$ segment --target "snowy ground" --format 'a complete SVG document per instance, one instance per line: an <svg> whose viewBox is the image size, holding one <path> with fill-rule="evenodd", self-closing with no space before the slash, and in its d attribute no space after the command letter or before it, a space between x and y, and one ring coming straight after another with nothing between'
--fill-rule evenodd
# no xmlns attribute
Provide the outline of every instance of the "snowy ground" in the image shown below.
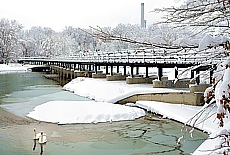
<svg viewBox="0 0 230 155"><path fill-rule="evenodd" d="M27 71L32 67L34 66L30 65L23 65L16 63L11 63L7 65L5 64L0 64L0 74L2 74L14 72L25 72Z"/></svg>
<svg viewBox="0 0 230 155"><path fill-rule="evenodd" d="M137 84L129 85L125 84L125 81L106 81L102 79L77 78L73 80L69 83L64 86L63 89L94 100L96 101L86 101L80 102L76 101L53 101L45 103L34 108L27 116L35 119L44 121L64 124L73 123L88 123L107 122L123 120L131 120L145 115L145 112L141 109L137 107L143 108L149 111L163 115L165 117L176 120L180 122L185 123L199 111L202 107L195 106L191 106L179 104L172 104L159 102L149 101L138 101L134 104L129 104L130 106L119 105L113 104L120 99L137 93L162 92L170 92L181 91L183 90L152 88L152 84ZM213 137L220 132L222 132L225 127L227 130L230 124L227 118L225 121L225 125L224 128L218 128L218 123L214 115L209 117L204 113L197 128L210 133L210 137ZM212 151L206 151L209 150L213 150L220 143L220 139L209 139L204 142L194 153L195 155L202 154L217 154ZM10 68L1 65L0 70L10 70ZM215 113L216 109L214 108L210 110L210 113ZM203 123L202 119L208 119ZM16 67L14 66L12 70L16 70ZM21 69L22 65L17 68ZM133 108L132 106L138 106Z"/></svg>
<svg viewBox="0 0 230 155"><path fill-rule="evenodd" d="M28 67L23 66L19 64L10 64L8 65L4 64L0 64L0 73L4 73L15 72L23 72L27 71Z"/></svg>

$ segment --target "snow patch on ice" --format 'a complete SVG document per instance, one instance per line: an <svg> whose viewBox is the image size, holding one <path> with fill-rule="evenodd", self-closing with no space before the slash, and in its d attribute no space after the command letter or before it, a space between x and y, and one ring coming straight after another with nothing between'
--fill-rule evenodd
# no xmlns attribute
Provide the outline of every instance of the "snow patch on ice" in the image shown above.
<svg viewBox="0 0 230 155"><path fill-rule="evenodd" d="M145 116L145 111L142 109L135 107L130 107L122 105L107 103L103 102L85 101L51 101L35 107L33 111L26 116L40 121L56 123L60 124L83 123L89 123L108 122L126 120L133 120L140 117Z"/></svg>

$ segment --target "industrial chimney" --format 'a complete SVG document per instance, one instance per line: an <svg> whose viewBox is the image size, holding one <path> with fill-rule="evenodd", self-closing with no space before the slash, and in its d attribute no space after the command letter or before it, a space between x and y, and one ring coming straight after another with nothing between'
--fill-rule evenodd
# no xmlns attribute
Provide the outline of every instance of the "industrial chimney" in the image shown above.
<svg viewBox="0 0 230 155"><path fill-rule="evenodd" d="M146 28L146 22L144 18L144 3L141 3L141 26L142 28Z"/></svg>

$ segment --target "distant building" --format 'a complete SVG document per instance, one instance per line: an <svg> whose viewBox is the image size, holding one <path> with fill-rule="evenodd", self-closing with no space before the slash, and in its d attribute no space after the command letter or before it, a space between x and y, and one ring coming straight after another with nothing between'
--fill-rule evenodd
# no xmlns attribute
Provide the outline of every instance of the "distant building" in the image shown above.
<svg viewBox="0 0 230 155"><path fill-rule="evenodd" d="M141 26L142 28L146 28L146 20L144 18L144 3L141 3Z"/></svg>

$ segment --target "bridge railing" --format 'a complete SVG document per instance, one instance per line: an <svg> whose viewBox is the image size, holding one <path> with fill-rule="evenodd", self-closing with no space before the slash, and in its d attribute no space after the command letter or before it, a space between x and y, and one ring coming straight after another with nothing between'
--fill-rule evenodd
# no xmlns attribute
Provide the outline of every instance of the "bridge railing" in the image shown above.
<svg viewBox="0 0 230 155"><path fill-rule="evenodd" d="M66 61L87 62L98 62L119 63L184 63L182 64L188 63L199 64L208 61L208 59L207 55L200 55L199 57L195 56L194 57L187 55L180 55L176 54L169 56L164 56L163 53L157 54L153 52L137 51L118 51L120 52L114 51L116 52L80 52L77 54L73 56L55 57L49 57L51 58L45 57L26 57L18 59L20 60L45 60L50 61L48 60ZM218 57L217 59L211 61L214 63L219 61Z"/></svg>
<svg viewBox="0 0 230 155"><path fill-rule="evenodd" d="M142 53L103 53L91 55L89 54L81 54L73 56L65 57L65 59L77 61L90 62L108 62L112 63L116 62L131 63L174 63L199 63L205 61L207 61L207 57L203 56L204 57L195 58L197 57L190 57L170 56L159 56L147 53L142 52Z"/></svg>

